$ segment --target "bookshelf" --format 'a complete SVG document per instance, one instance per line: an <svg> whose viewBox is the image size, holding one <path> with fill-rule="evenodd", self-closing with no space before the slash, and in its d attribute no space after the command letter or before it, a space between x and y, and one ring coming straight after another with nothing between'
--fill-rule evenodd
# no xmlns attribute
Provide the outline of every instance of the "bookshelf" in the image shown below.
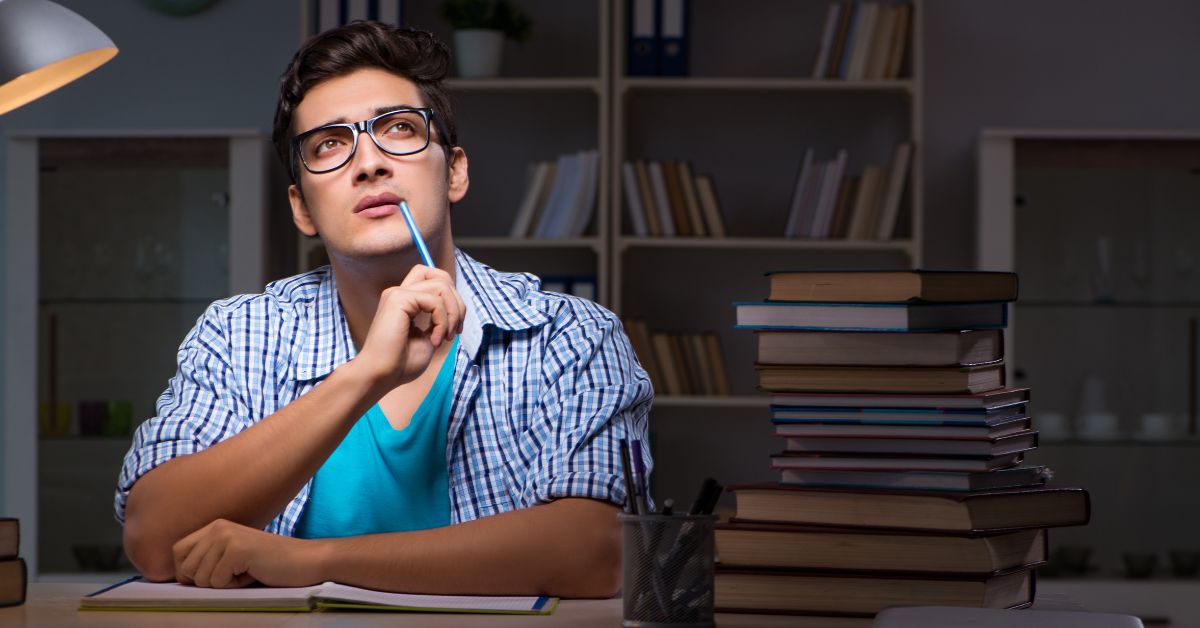
<svg viewBox="0 0 1200 628"><path fill-rule="evenodd" d="M683 77L627 76L627 2L613 3L612 146L609 169L612 272L608 306L621 315L644 319L652 331L717 331L724 356L732 394L727 397L657 395L650 423L656 461L655 495L688 500L700 478L711 474L725 481L775 480L766 460L779 446L772 439L767 418L768 396L755 392L753 367L756 341L752 333L734 329L733 301L765 298L764 271L794 268L914 267L921 265L923 228L922 1L914 2L907 54L899 80L810 79L829 3L817 0L787 3L757 0L742 5L693 2L690 7L690 73ZM909 140L914 146L897 238L885 240L783 238L788 208L804 149L811 146L820 158L829 160L840 147L848 150L848 173L858 175L866 164L888 164L894 143ZM621 177L622 163L638 160L689 160L693 173L713 176L728 237L658 237L633 235Z"/></svg>

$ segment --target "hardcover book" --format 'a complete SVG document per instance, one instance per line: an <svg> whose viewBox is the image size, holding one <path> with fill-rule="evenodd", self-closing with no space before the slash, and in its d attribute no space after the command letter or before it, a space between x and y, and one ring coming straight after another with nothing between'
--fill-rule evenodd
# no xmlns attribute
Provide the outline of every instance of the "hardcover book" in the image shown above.
<svg viewBox="0 0 1200 628"><path fill-rule="evenodd" d="M1018 277L1014 272L910 270L906 271L852 270L848 271L776 271L767 273L770 283L770 300L829 302L900 302L913 301L936 302L964 302L1015 301L1018 293Z"/></svg>
<svg viewBox="0 0 1200 628"><path fill-rule="evenodd" d="M989 576L1005 570L1036 566L1045 562L1047 557L1047 532L1043 529L1022 530L990 535L955 535L863 529L813 527L778 524L760 524L731 522L717 525L715 529L716 550L722 567L878 571Z"/></svg>
<svg viewBox="0 0 1200 628"><path fill-rule="evenodd" d="M1085 525L1090 517L1089 494L1082 488L1034 488L964 493L925 491L826 489L764 483L729 487L736 499L738 518L744 520L830 526L840 526L978 533L1017 529Z"/></svg>

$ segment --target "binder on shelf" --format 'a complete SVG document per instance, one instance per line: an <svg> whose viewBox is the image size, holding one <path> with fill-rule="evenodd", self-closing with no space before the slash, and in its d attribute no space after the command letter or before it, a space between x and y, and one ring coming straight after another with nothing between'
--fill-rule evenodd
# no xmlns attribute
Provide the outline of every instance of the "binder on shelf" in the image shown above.
<svg viewBox="0 0 1200 628"><path fill-rule="evenodd" d="M649 76L658 74L658 48L659 42L657 36L657 0L629 0L628 76Z"/></svg>
<svg viewBox="0 0 1200 628"><path fill-rule="evenodd" d="M659 20L658 70L661 75L670 76L686 76L688 72L689 42L688 22L690 5L690 0L659 0L660 11Z"/></svg>

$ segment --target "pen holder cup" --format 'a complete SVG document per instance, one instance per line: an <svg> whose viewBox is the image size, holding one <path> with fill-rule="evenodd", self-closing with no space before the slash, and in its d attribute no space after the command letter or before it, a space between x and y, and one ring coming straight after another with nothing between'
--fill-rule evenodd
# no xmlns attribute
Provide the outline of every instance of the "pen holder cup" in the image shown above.
<svg viewBox="0 0 1200 628"><path fill-rule="evenodd" d="M715 515L632 515L622 513L618 516L623 525L623 626L627 628L670 627L714 627L714 525L717 519Z"/></svg>

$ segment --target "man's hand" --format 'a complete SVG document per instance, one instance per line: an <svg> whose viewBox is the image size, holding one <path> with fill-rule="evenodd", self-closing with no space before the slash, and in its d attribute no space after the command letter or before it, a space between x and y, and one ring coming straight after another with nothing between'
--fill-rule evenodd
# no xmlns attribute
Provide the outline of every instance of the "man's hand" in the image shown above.
<svg viewBox="0 0 1200 628"><path fill-rule="evenodd" d="M388 390L412 381L425 372L437 348L445 341L461 331L466 307L454 287L452 278L444 271L417 264L400 284L384 290L380 296L379 304L361 351L355 361L364 366L369 374Z"/></svg>
<svg viewBox="0 0 1200 628"><path fill-rule="evenodd" d="M310 541L272 534L225 520L220 518L175 543L173 549L176 578L180 583L213 588L238 588L258 581L268 586L285 587L309 586L320 582Z"/></svg>

